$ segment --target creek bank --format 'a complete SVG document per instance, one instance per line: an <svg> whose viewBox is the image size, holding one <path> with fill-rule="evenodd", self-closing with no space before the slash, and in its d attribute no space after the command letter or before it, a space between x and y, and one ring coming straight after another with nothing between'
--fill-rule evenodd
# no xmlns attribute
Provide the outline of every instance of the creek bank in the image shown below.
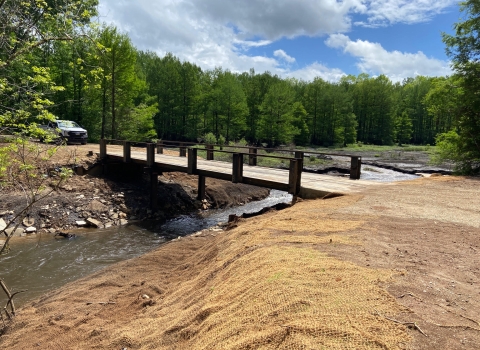
<svg viewBox="0 0 480 350"><path fill-rule="evenodd" d="M166 173L159 176L158 189L158 211L154 213L149 208L149 183L144 179L133 181L114 181L106 177L95 177L90 175L74 176L31 209L26 219L19 223L19 228L15 231L14 236L24 236L28 234L65 232L81 227L106 228L125 225L130 222L150 221L159 226L176 216L210 208L226 208L243 204L252 201L260 200L268 196L270 190L243 184L234 184L230 182L208 178L206 184L206 198L203 202L197 200L196 177L180 173ZM10 221L13 217L25 207L25 200L22 193L14 192L0 194L0 226Z"/></svg>

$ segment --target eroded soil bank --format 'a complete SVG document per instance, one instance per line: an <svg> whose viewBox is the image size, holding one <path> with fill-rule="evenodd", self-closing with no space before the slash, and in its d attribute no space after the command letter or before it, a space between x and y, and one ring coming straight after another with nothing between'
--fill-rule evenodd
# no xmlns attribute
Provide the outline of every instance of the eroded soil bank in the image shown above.
<svg viewBox="0 0 480 350"><path fill-rule="evenodd" d="M12 325L0 339L0 347L11 349L64 349L255 349L322 349L477 349L480 342L480 287L479 252L480 246L480 179L438 177L378 186L366 193L323 200L303 201L290 208L239 221L229 231L206 231L171 242L151 253L113 266L48 294L22 309Z"/></svg>

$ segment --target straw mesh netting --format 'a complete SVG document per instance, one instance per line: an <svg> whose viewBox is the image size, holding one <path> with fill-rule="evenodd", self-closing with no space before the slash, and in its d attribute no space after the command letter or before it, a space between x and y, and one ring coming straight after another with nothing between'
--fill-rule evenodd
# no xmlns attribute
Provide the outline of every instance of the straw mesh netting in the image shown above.
<svg viewBox="0 0 480 350"><path fill-rule="evenodd" d="M392 316L404 310L391 296L378 286L378 282L390 279L393 272L362 268L327 256L308 245L352 243L348 236L335 235L336 232L347 231L360 226L363 221L331 219L328 212L318 210L324 208L323 203L318 202L300 203L295 210L288 210L251 221L244 222L225 239L216 255L215 263L210 262L210 268L189 281L184 283L171 295L163 300L163 306L156 310L148 310L153 315L135 323L135 337L131 331L115 334L116 344L121 345L126 336L138 340L138 344L158 346L165 348L222 349L358 349L395 348L398 343L408 340L404 327L389 321L379 315ZM183 300L183 308L177 308L179 300ZM163 327L162 332L158 332L158 327Z"/></svg>
<svg viewBox="0 0 480 350"><path fill-rule="evenodd" d="M167 249L172 255L180 241L128 264L109 270L109 274L98 275L94 280L84 280L75 290L73 286L50 304L58 306L60 302L93 299L115 300L116 304L107 307L95 306L88 309L83 304L63 315L61 321L55 322L48 304L44 309L36 309L32 314L44 313L55 326L55 335L40 340L50 349L83 349L87 348L112 349L256 349L394 349L409 339L405 327L385 319L405 311L389 294L379 287L379 282L388 281L393 275L393 271L364 268L332 258L321 252L321 244L353 244L350 238L338 233L361 225L361 221L332 219L321 203L309 202L308 208L304 202L288 210L243 222L239 228L219 234L215 239L189 255L188 250L201 238L189 238L184 240L183 252L169 258L179 260L177 266L167 271L163 268L162 251ZM144 285L125 284L137 275L150 276ZM138 296L147 292L156 301L149 306ZM291 227L286 223L293 214L298 225ZM45 330L40 329L39 337L44 336ZM307 210L318 208L316 213Z"/></svg>

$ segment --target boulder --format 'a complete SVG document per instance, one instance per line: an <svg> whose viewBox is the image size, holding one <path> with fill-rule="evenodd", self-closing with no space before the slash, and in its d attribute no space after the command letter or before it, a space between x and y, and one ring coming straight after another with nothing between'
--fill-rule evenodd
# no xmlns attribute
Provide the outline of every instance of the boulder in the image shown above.
<svg viewBox="0 0 480 350"><path fill-rule="evenodd" d="M87 219L86 220L86 221L88 224L97 228L102 228L105 226L100 221L93 218L89 218Z"/></svg>
<svg viewBox="0 0 480 350"><path fill-rule="evenodd" d="M30 227L34 225L35 223L35 219L30 217L25 217L22 222L25 227Z"/></svg>
<svg viewBox="0 0 480 350"><path fill-rule="evenodd" d="M9 235L11 235L13 232L13 237L21 237L24 232L25 231L21 228L17 228L14 232L14 227L10 227L12 228L8 228L5 232Z"/></svg>
<svg viewBox="0 0 480 350"><path fill-rule="evenodd" d="M119 221L119 225L123 225L121 226L126 225L128 224L128 220L124 219L122 219Z"/></svg>
<svg viewBox="0 0 480 350"><path fill-rule="evenodd" d="M78 220L80 221L75 221L76 225L82 227L87 225L87 222L83 220Z"/></svg>
<svg viewBox="0 0 480 350"><path fill-rule="evenodd" d="M128 208L127 208L125 204L121 204L119 207L119 209L123 212L127 214L130 214L131 212L132 211Z"/></svg>
<svg viewBox="0 0 480 350"><path fill-rule="evenodd" d="M95 200L92 200L85 208L85 210L93 212L108 212L108 208L106 205L99 201Z"/></svg>
<svg viewBox="0 0 480 350"><path fill-rule="evenodd" d="M37 229L35 227L31 226L29 228L28 226L25 230L26 233L28 234L32 234L36 233Z"/></svg>

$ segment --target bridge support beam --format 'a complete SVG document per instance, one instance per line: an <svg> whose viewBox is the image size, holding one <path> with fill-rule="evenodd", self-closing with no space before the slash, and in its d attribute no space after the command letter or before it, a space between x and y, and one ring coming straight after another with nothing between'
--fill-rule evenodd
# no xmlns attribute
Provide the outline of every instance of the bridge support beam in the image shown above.
<svg viewBox="0 0 480 350"><path fill-rule="evenodd" d="M351 160L350 179L355 179L353 180L360 179L361 173L361 157L357 156L353 156L352 155Z"/></svg>
<svg viewBox="0 0 480 350"><path fill-rule="evenodd" d="M256 166L257 164L257 148L249 148L249 165L252 166Z"/></svg>
<svg viewBox="0 0 480 350"><path fill-rule="evenodd" d="M243 180L243 154L241 153L234 153L233 155L232 176L232 182L235 183L241 183Z"/></svg>
<svg viewBox="0 0 480 350"><path fill-rule="evenodd" d="M156 172L151 171L150 174L150 207L153 212L157 211L158 209L158 173Z"/></svg>
<svg viewBox="0 0 480 350"><path fill-rule="evenodd" d="M202 200L205 199L206 189L206 177L202 175L199 175L198 178L198 191L197 198L198 200Z"/></svg>

